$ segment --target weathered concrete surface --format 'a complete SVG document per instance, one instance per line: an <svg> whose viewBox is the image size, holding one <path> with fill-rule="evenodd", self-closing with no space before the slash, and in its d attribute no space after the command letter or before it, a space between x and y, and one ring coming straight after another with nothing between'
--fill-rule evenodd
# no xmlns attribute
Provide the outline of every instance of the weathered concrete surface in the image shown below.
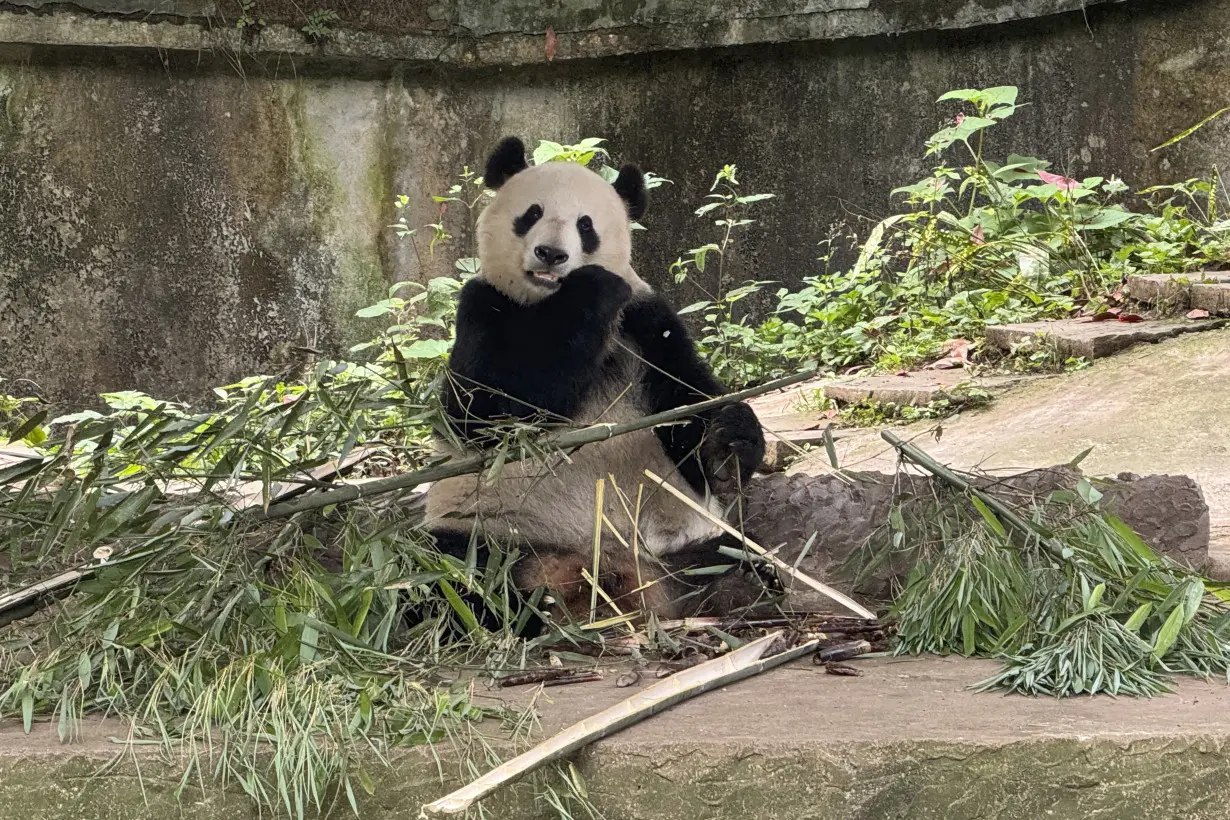
<svg viewBox="0 0 1230 820"><path fill-rule="evenodd" d="M393 281L451 272L455 251L428 254L392 237L394 193L410 195L409 222L421 226L441 217L429 195L446 191L463 164L475 167L503 134L568 141L605 135L618 160L632 160L675 181L657 190L636 250L638 269L680 305L695 300L695 290L671 282L666 268L681 252L710 239L711 223L691 215L721 163L737 162L746 190L781 194L758 211L761 221L729 256L730 275L794 283L818 270L816 243L851 212L887 213L889 190L924 174L923 141L956 106L935 107L935 97L952 88L1015 82L1030 105L998 129L990 149L1047 156L1073 174L1118 174L1134 184L1172 181L1226 165L1230 122L1220 119L1171 149L1147 151L1220 107L1230 71L1222 37L1230 0L1136 0L988 28L690 51L668 51L646 36L639 55L542 63L541 36L533 35L535 64L504 70L441 66L427 50L420 61L313 62L274 58L238 60L233 44L202 49L199 25L141 16L77 17L24 11L0 13L0 41L25 43L0 50L0 376L33 378L42 394L60 403L79 403L99 391L135 388L174 397L205 394L209 387L252 372L279 369L292 343L338 352L376 327L350 315ZM463 250L473 243L465 215L454 205L443 219ZM959 3L973 12L1037 4ZM18 24L51 27L47 46ZM340 45L311 46L287 26L311 55ZM215 27L219 37L238 37L232 23ZM901 1L871 9L929 6Z"/></svg>
<svg viewBox="0 0 1230 820"><path fill-rule="evenodd" d="M0 42L63 46L96 46L193 51L226 48L267 58L292 57L370 63L374 61L418 61L478 67L536 64L547 60L544 36L549 27L557 35L553 60L563 61L663 51L807 40L828 40L981 26L1074 11L1119 0L986 0L976 4L960 0L814 0L801 4L787 0L718 0L641 0L634 2L513 0L499 3L477 0L443 3L432 0L341 2L337 19L323 43L307 39L301 29L308 20L308 9L287 0L261 0L249 15L266 23L259 31L244 31L235 25L239 7L192 0L21 0L0 0ZM3 15L6 7L40 8L53 5L61 11L53 16ZM133 16L128 21L71 13L72 9Z"/></svg>
<svg viewBox="0 0 1230 820"><path fill-rule="evenodd" d="M1160 345L1142 346L1098 362L1083 371L1026 384L999 396L993 406L963 412L958 419L943 422L943 434L938 442L926 434L935 423L920 423L902 428L898 435L917 444L940 461L964 469L980 468L1002 474L1068 462L1090 447L1092 451L1079 465L1089 475L1112 476L1120 473L1185 475L1197 482L1209 506L1215 551L1221 547L1217 540L1230 526L1230 427L1219 421L1230 404L1230 329L1182 336ZM856 470L891 472L897 463L893 449L873 430L861 430L836 442L840 463ZM792 467L792 472L829 472L827 458L821 453L810 455Z"/></svg>
<svg viewBox="0 0 1230 820"><path fill-rule="evenodd" d="M1025 377L973 377L961 368L941 370L910 371L898 374L863 376L831 383L822 388L826 397L847 404L868 401L901 406L922 406L938 400L959 398L961 394L974 389L984 391L1001 390L1019 383Z"/></svg>
<svg viewBox="0 0 1230 820"><path fill-rule="evenodd" d="M1026 341L1037 338L1045 340L1065 356L1080 357L1092 360L1112 355L1138 344L1158 342L1185 334L1217 329L1226 324L1219 320L1204 321L1178 320L1148 320L1132 323L1111 320L1096 322L1084 318L1005 325L992 325L987 327L987 342L1007 351Z"/></svg>
<svg viewBox="0 0 1230 820"><path fill-rule="evenodd" d="M1092 817L1223 818L1230 798L1230 693L1224 684L1184 680L1176 694L1149 699L1078 698L1061 701L971 693L967 687L995 673L994 663L929 658L860 661L864 678L829 677L805 660L689 701L588 748L574 758L592 800L608 820L800 820L908 818L950 820L979 818L1081 820ZM207 818L215 820L256 817L237 796L223 800L190 784L179 807L172 796L178 770L138 751L140 778L131 756L102 768L118 751L106 738L124 731L113 725L94 727L82 745L61 747L48 726L29 739L13 728L0 732L0 820ZM374 765L375 796L358 795L363 819L406 818L456 783L440 784L432 761L421 753L395 754L390 770ZM634 688L616 688L613 672L597 683L552 689L539 701L547 734L611 705L653 682L649 674ZM490 807L493 816L515 820L553 817L546 808L533 809L526 789ZM344 798L328 817L350 817Z"/></svg>

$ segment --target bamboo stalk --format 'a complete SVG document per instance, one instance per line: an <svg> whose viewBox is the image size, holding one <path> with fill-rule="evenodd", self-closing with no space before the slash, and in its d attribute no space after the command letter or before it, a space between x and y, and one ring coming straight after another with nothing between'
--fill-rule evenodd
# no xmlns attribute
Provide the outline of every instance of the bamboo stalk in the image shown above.
<svg viewBox="0 0 1230 820"><path fill-rule="evenodd" d="M980 489L937 461L920 448L902 439L890 431L882 431L881 435L883 439L894 447L904 458L957 489L975 496L1007 523L1024 536L1038 538L1043 547L1059 558L1063 558L1064 546L1032 523L1015 512L1012 508L995 496Z"/></svg>
<svg viewBox="0 0 1230 820"><path fill-rule="evenodd" d="M595 505L595 517L593 531L592 556L593 567L591 581L591 598L589 620L591 624L595 621L598 599L601 555L601 539L604 505L604 491L605 483L604 479L600 478L596 482Z"/></svg>
<svg viewBox="0 0 1230 820"><path fill-rule="evenodd" d="M738 650L680 672L587 719L580 721L524 753L502 764L468 785L424 807L423 813L436 815L455 814L465 811L477 801L535 769L566 756L597 740L606 737L690 698L711 690L755 675L812 651L818 642L812 641L762 660L761 656L783 633L776 632L748 644Z"/></svg>
<svg viewBox="0 0 1230 820"><path fill-rule="evenodd" d="M810 577L780 559L710 512L648 469L643 473L683 503L733 536L740 539L745 546L761 556L776 567L805 585L822 594L860 616L869 620L875 620L875 615L841 592Z"/></svg>
<svg viewBox="0 0 1230 820"><path fill-rule="evenodd" d="M271 506L261 519L286 517L296 513L391 492L411 489L423 484L457 476L480 472L492 463L494 453L482 453L457 458L406 474L369 482L361 486L351 485L332 490L309 493L291 502ZM756 387L623 423L598 424L548 437L541 442L544 447L567 450L678 420L703 412L758 396L812 378L816 371L805 371ZM519 453L506 454L505 464L520 460Z"/></svg>

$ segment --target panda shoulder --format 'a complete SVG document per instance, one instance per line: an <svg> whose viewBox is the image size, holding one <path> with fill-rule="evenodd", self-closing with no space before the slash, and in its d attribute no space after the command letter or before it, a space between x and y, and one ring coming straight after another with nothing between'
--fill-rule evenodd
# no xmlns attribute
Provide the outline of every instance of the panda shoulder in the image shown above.
<svg viewBox="0 0 1230 820"><path fill-rule="evenodd" d="M502 308L511 303L508 297L488 281L480 277L471 278L462 288L458 296L458 311L462 311L489 308Z"/></svg>

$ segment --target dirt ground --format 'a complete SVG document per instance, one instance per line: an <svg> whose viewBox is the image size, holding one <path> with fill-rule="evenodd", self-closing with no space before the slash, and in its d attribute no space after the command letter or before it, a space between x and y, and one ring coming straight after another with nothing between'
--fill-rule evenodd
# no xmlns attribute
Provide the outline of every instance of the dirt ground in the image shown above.
<svg viewBox="0 0 1230 820"><path fill-rule="evenodd" d="M1230 425L1225 421L1230 410L1230 330L1218 330L1186 336L1155 345L1142 345L1071 374L1026 383L997 397L993 404L944 422L939 442L930 433L936 422L919 423L896 430L941 461L960 468L1014 471L1066 463L1091 446L1093 450L1080 466L1089 475L1114 475L1119 473L1188 475L1201 485L1211 512L1214 539L1209 552L1230 555ZM891 450L875 430L859 430L837 440L840 464L847 469L891 471L896 463ZM828 472L827 458L822 451L796 464L790 472Z"/></svg>

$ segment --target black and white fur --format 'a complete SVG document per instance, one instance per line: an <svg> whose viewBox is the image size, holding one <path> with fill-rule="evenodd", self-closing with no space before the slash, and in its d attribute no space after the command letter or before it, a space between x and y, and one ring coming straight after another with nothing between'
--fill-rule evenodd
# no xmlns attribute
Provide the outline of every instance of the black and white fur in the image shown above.
<svg viewBox="0 0 1230 820"><path fill-rule="evenodd" d="M522 141L509 137L491 154L484 182L497 193L477 222L481 274L462 288L445 405L455 428L470 445L482 446L485 429L500 419L560 421L576 425L627 421L726 393L700 356L674 309L631 269L631 220L641 217L646 203L644 178L635 166L624 166L613 185L576 163L559 162L527 167ZM630 545L635 534L641 559L604 528L600 584L624 613L644 607L665 618L713 610L713 596L696 580L679 574L686 567L731 563L716 547L738 542L643 476L648 468L718 515L716 495L729 495L747 482L764 454L763 432L750 406L740 403L669 425L589 445L547 464L533 458L504 466L497 480L472 475L438 482L429 490L427 521L441 551L465 557L474 537L482 549L519 550L513 578L521 589L549 587L557 603L574 616L589 610L590 587L581 572L591 567L596 481L606 479L604 515ZM727 591L722 606L728 607L764 590ZM641 504L635 527L628 513L640 494Z"/></svg>

